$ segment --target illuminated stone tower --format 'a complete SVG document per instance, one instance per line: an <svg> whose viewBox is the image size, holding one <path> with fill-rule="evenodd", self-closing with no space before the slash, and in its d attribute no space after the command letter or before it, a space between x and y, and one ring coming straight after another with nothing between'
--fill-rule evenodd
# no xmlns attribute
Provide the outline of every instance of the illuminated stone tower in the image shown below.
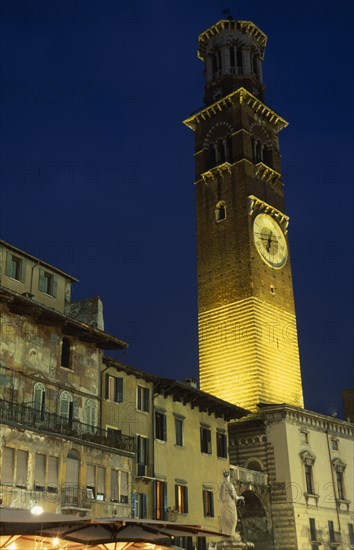
<svg viewBox="0 0 354 550"><path fill-rule="evenodd" d="M200 379L201 389L228 401L255 411L257 403L284 403L303 406L302 390L292 280L287 234L289 218L285 215L283 186L281 175L278 132L287 126L286 121L263 103L262 65L267 36L251 22L229 19L218 22L199 36L198 56L205 64L205 107L183 122L195 132L198 285Z"/></svg>

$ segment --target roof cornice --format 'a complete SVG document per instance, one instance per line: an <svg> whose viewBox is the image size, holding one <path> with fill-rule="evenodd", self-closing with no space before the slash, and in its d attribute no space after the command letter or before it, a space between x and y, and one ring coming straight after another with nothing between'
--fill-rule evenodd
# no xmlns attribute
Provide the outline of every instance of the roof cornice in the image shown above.
<svg viewBox="0 0 354 550"><path fill-rule="evenodd" d="M251 107L254 112L264 117L269 123L273 124L277 132L288 126L288 122L275 112L268 107L245 88L241 87L209 106L206 107L183 121L186 126L195 131L197 125L209 119L229 107L232 103L237 102L240 104L244 103Z"/></svg>

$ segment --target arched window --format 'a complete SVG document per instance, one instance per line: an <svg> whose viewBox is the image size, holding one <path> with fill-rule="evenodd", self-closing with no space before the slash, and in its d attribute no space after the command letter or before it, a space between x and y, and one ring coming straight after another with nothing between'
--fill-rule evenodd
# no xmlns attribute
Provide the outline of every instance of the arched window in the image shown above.
<svg viewBox="0 0 354 550"><path fill-rule="evenodd" d="M208 149L207 152L207 168L211 168L211 167L215 166L216 162L215 148L214 144L210 144Z"/></svg>
<svg viewBox="0 0 354 550"><path fill-rule="evenodd" d="M66 337L65 336L62 340L61 357L61 366L68 369L71 369L71 345L70 340Z"/></svg>
<svg viewBox="0 0 354 550"><path fill-rule="evenodd" d="M35 409L40 411L44 410L45 402L45 386L41 383L39 382L34 385L33 390L33 405Z"/></svg>
<svg viewBox="0 0 354 550"><path fill-rule="evenodd" d="M273 152L271 148L265 147L263 153L263 162L268 166L272 168L273 166Z"/></svg>
<svg viewBox="0 0 354 550"><path fill-rule="evenodd" d="M85 409L85 418L84 422L91 428L95 428L97 425L97 408L96 403L92 399L88 399L86 402ZM94 430L90 430L88 431L92 431Z"/></svg>
<svg viewBox="0 0 354 550"><path fill-rule="evenodd" d="M237 70L238 74L243 74L243 56L242 47L238 47L237 50Z"/></svg>
<svg viewBox="0 0 354 550"><path fill-rule="evenodd" d="M215 213L215 219L217 223L218 223L226 219L226 206L224 201L219 201L216 206Z"/></svg>
<svg viewBox="0 0 354 550"><path fill-rule="evenodd" d="M68 420L71 420L73 415L73 399L72 395L68 392L67 391L63 391L60 395L59 406L59 415L64 418Z"/></svg>
<svg viewBox="0 0 354 550"><path fill-rule="evenodd" d="M249 459L246 464L246 468L255 471L259 471L260 473L263 469L263 465L262 463L259 459L255 458L251 458L253 459Z"/></svg>
<svg viewBox="0 0 354 550"><path fill-rule="evenodd" d="M258 58L257 54L253 54L252 56L251 54L251 63L252 73L257 76L258 76Z"/></svg>

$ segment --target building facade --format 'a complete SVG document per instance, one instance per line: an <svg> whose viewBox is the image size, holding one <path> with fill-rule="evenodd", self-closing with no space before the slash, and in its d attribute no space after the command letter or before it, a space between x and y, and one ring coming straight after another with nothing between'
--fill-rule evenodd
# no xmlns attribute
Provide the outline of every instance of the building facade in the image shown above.
<svg viewBox="0 0 354 550"><path fill-rule="evenodd" d="M103 354L105 349L125 349L126 343L104 332L103 325L102 304L96 299L75 303L70 303L70 288L75 279L56 268L2 241L0 245L1 272L0 291L1 325L1 388L0 392L1 450L0 490L3 505L11 507L30 508L35 504L41 505L45 511L100 516L111 515L130 516L129 489L131 482L134 453L134 438L122 432L118 435L101 427L101 375Z"/></svg>
<svg viewBox="0 0 354 550"><path fill-rule="evenodd" d="M316 550L321 547L331 549L338 548L349 549L354 543L354 510L353 506L354 492L353 458L354 454L354 424L345 421L288 405L262 405L259 414L229 426L231 443L230 452L231 462L267 475L269 496L256 490L257 486L253 483L252 498L248 488L236 483L246 498L246 529L256 543L256 548L264 548L263 542L268 539L270 548L305 549ZM252 514L251 508L257 497L258 513ZM247 494L250 506L247 510ZM266 518L268 522L262 522L262 517Z"/></svg>

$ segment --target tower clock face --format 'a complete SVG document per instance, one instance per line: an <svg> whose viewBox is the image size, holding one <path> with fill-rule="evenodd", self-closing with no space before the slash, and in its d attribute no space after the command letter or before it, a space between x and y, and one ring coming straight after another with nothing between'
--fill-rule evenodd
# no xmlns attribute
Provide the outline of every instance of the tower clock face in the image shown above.
<svg viewBox="0 0 354 550"><path fill-rule="evenodd" d="M262 259L272 268L282 268L286 263L288 255L288 252L286 240L282 230L278 223L269 215L264 213L260 213L254 218L253 231L254 243Z"/></svg>

